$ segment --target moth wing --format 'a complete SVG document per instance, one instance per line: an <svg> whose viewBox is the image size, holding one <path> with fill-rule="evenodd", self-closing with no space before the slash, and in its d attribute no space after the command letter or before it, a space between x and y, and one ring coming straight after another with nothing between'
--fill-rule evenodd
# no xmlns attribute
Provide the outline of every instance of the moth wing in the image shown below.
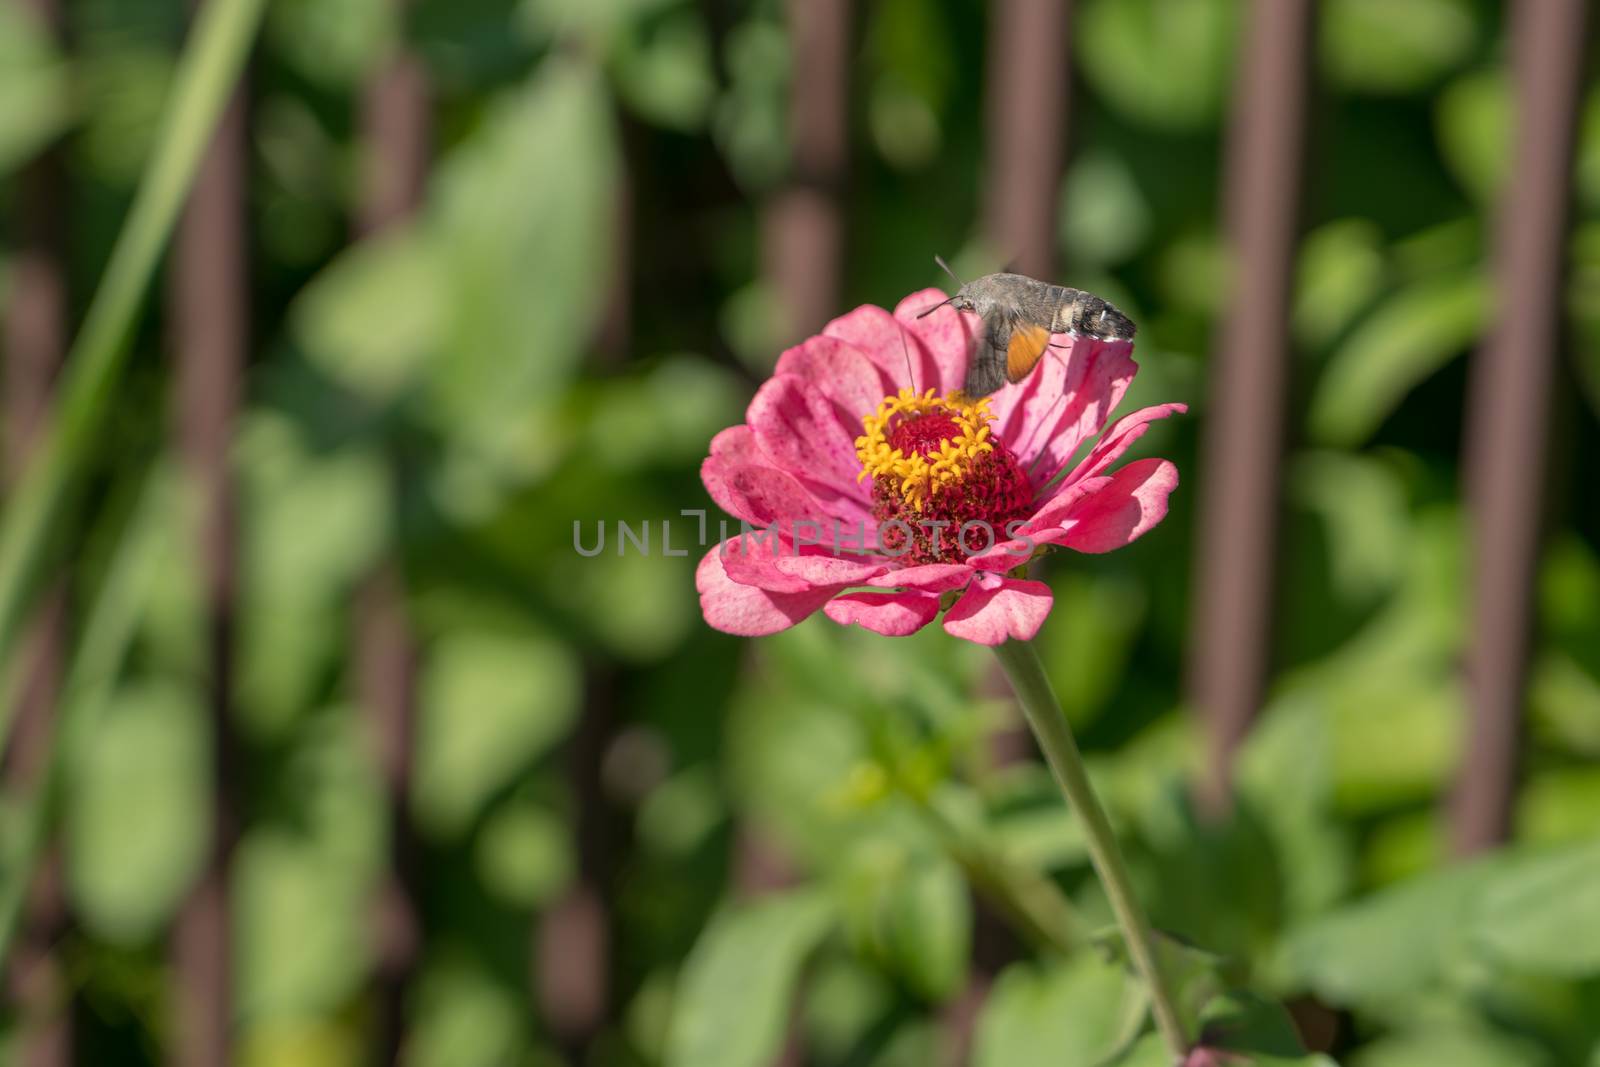
<svg viewBox="0 0 1600 1067"><path fill-rule="evenodd" d="M968 398L977 399L992 393L1006 381L1006 351L1011 332L1009 318L996 312L985 316L983 336L973 350L962 391Z"/></svg>
<svg viewBox="0 0 1600 1067"><path fill-rule="evenodd" d="M1012 327L1006 350L1006 376L1010 382L1015 383L1024 379L1034 368L1049 346L1050 332L1043 327L1027 323L1017 323Z"/></svg>

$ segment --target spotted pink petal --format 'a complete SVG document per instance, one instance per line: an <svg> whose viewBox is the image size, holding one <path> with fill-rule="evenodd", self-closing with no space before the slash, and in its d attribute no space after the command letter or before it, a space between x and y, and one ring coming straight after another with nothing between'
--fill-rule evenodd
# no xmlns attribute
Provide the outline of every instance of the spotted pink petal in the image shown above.
<svg viewBox="0 0 1600 1067"><path fill-rule="evenodd" d="M836 586L824 586L793 593L772 592L734 582L726 575L718 546L711 549L697 567L696 582L702 613L708 624L720 631L741 636L764 636L788 629L816 612L840 589Z"/></svg>
<svg viewBox="0 0 1600 1067"><path fill-rule="evenodd" d="M938 596L917 592L895 593L856 592L843 594L829 601L824 608L825 615L841 625L857 624L886 636L906 636L920 630L937 616L940 602Z"/></svg>
<svg viewBox="0 0 1600 1067"><path fill-rule="evenodd" d="M1002 430L1000 434L1031 472L1035 486L1041 486L1074 455L1082 444L1101 430L1126 391L1138 368L1131 356L1131 342L1069 336L1067 350L1050 349L1040 367L1021 384L999 391L993 407Z"/></svg>
<svg viewBox="0 0 1600 1067"><path fill-rule="evenodd" d="M827 511L809 490L788 474L769 466L729 466L714 455L703 462L701 471L702 481L714 501L724 510L745 522L764 527L773 522L789 523L796 520L826 521Z"/></svg>
<svg viewBox="0 0 1600 1067"><path fill-rule="evenodd" d="M946 298L945 292L930 288L910 295L900 302L893 314L920 343L937 369L937 378L919 377L916 386L919 392L932 387L942 393L950 393L960 388L964 381L971 354L982 332L981 320L976 314L957 312L952 306L938 307ZM936 307L927 317L919 317L924 312Z"/></svg>
<svg viewBox="0 0 1600 1067"><path fill-rule="evenodd" d="M934 563L892 570L870 580L867 584L880 587L897 587L923 590L929 592L942 592L963 587L973 576L973 568L965 563L950 564Z"/></svg>
<svg viewBox="0 0 1600 1067"><path fill-rule="evenodd" d="M1009 639L1030 640L1035 636L1050 611L1053 598L1049 587L1041 582L1007 578L989 574L972 583L962 597L945 614L943 628L953 636L986 645L997 645Z"/></svg>
<svg viewBox="0 0 1600 1067"><path fill-rule="evenodd" d="M804 481L865 500L866 492L856 480L860 468L853 437L835 416L832 403L818 388L793 375L778 375L760 386L747 411L747 422L763 452L772 457L774 465Z"/></svg>
<svg viewBox="0 0 1600 1067"><path fill-rule="evenodd" d="M1104 553L1131 543L1161 521L1167 513L1169 496L1178 484L1178 470L1171 462L1156 457L1127 464L1111 476L1110 484L1081 500L1063 519L1065 532L1058 543L1084 553Z"/></svg>
<svg viewBox="0 0 1600 1067"><path fill-rule="evenodd" d="M840 339L861 351L878 369L891 386L891 394L908 387L920 392L932 387L937 388L942 379L942 371L931 353L925 348L917 334L904 322L882 308L871 305L864 305L824 326L824 335Z"/></svg>
<svg viewBox="0 0 1600 1067"><path fill-rule="evenodd" d="M783 353L776 366L775 374L798 377L814 387L832 402L835 415L852 439L863 431L862 417L875 411L884 397L893 391L878 368L857 348L840 339L821 335L809 339Z"/></svg>

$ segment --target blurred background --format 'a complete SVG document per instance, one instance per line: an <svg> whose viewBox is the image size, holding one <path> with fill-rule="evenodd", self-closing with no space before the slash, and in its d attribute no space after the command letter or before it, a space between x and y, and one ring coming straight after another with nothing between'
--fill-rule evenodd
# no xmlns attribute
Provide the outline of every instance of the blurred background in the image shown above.
<svg viewBox="0 0 1600 1067"><path fill-rule="evenodd" d="M936 252L967 277L1007 266L1107 296L1138 321L1141 372L1125 408L1182 399L1192 408L1140 442L1184 472L1169 520L1125 552L1044 560L1057 601L1038 641L1161 928L1229 959L1237 979L1288 1005L1305 1043L1360 1067L1600 1065L1600 83L1583 71L1584 3L1472 0L272 0L102 410L68 458L77 490L32 578L24 638L7 645L0 876L5 1051L17 1064L327 1065L1089 1065L1114 1054L1139 1008L1121 967L1092 946L1110 913L988 653L938 632L895 641L813 620L773 639L735 641L701 622L689 556L573 552L603 519L694 534L701 460L787 346L850 308L942 283ZM5 471L13 484L52 421L58 375L150 153L193 12L183 0L0 0L0 249Z"/></svg>

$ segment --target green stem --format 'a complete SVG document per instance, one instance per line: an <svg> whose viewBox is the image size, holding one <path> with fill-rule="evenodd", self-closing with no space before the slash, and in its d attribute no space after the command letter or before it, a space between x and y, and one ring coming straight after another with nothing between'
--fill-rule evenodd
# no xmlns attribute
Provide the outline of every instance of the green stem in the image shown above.
<svg viewBox="0 0 1600 1067"><path fill-rule="evenodd" d="M38 581L47 547L59 540L51 535L79 467L106 415L124 359L126 342L148 285L221 113L245 63L265 0L210 0L201 9L175 75L169 102L139 189L65 365L58 407L21 481L0 518L0 663L8 662L16 644L19 625ZM8 732L9 722L0 718L0 739Z"/></svg>
<svg viewBox="0 0 1600 1067"><path fill-rule="evenodd" d="M939 836L949 854L961 867L978 892L1009 919L1023 937L1037 946L1066 954L1079 946L1083 939L1073 906L1055 883L1037 871L1015 864L984 841L963 830L930 799L902 786L902 791L913 799Z"/></svg>
<svg viewBox="0 0 1600 1067"><path fill-rule="evenodd" d="M1034 647L1026 641L1007 641L994 649L1060 787L1083 827L1092 863L1115 914L1131 958L1148 989L1158 1030L1177 1061L1189 1052L1189 1043L1174 1000L1159 968L1150 926L1138 903L1112 828L1089 782L1080 752Z"/></svg>

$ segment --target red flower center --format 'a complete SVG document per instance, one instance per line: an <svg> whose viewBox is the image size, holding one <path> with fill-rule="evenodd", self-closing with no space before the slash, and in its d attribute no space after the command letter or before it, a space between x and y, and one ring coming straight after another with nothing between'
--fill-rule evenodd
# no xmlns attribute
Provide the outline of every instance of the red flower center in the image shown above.
<svg viewBox="0 0 1600 1067"><path fill-rule="evenodd" d="M911 564L960 562L1012 537L1008 525L1027 518L1032 512L1033 488L1015 455L989 432L987 401L974 403L955 398L913 397L909 393L886 400L877 413L863 418L867 434L857 441L865 475L872 475L873 516L879 524L881 545Z"/></svg>

